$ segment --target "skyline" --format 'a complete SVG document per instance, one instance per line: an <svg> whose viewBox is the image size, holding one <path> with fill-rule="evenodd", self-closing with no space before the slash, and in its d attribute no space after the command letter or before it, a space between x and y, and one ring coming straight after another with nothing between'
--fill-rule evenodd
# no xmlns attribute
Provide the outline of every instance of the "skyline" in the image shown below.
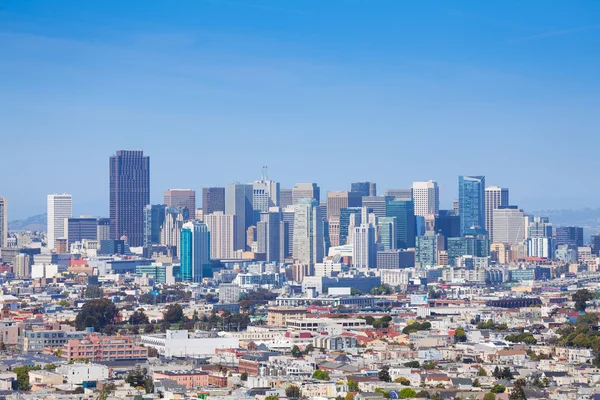
<svg viewBox="0 0 600 400"><path fill-rule="evenodd" d="M485 175L489 184L511 188L513 203L526 210L593 207L600 192L594 185L589 161L595 158L600 139L595 129L599 124L600 55L594 50L600 39L599 2L556 2L549 8L543 2L505 3L503 8L477 2L412 4L382 1L379 7L361 7L358 2L289 1L283 6L277 1L202 1L177 5L105 2L81 6L78 2L4 1L0 10L0 50L6 55L0 63L0 118L4 147L16 150L3 153L4 164L19 172L3 174L0 196L8 198L11 221L43 212L44 200L48 193L68 192L74 196L74 213L107 216L108 188L106 159L118 149L140 149L153 160L151 203L158 203L165 189L182 187L196 189L258 179L263 165L269 165L269 175L286 189L298 182L318 182L322 191L347 190L351 181L374 180L381 189L407 187L414 181L436 180L444 189L440 195L443 209L458 195L456 180L459 175Z"/></svg>

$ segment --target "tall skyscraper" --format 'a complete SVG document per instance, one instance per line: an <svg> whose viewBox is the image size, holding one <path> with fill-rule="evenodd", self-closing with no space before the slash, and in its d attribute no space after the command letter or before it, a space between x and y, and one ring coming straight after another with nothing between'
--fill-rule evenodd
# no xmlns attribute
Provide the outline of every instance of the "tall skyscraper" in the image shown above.
<svg viewBox="0 0 600 400"><path fill-rule="evenodd" d="M354 267L361 268L376 268L377 252L375 240L375 229L371 224L363 223L359 227L355 227L353 231L353 241L352 260Z"/></svg>
<svg viewBox="0 0 600 400"><path fill-rule="evenodd" d="M98 219L94 217L80 217L64 218L64 236L67 240L67 251L74 242L81 242L85 239L88 240L97 240L98 223Z"/></svg>
<svg viewBox="0 0 600 400"><path fill-rule="evenodd" d="M253 225L253 186L249 184L234 183L226 186L225 193L225 213L231 215L235 215L235 227L234 244L235 250L246 250L246 233L248 228Z"/></svg>
<svg viewBox="0 0 600 400"><path fill-rule="evenodd" d="M281 232L282 228L281 213L278 208L272 208L267 212L260 213L260 220L257 224L257 231L258 253L265 254L265 260L268 262L281 262L284 258L283 244Z"/></svg>
<svg viewBox="0 0 600 400"><path fill-rule="evenodd" d="M525 224L525 220L523 210L519 210L517 206L500 206L492 210L493 230L493 234L490 233L490 237L493 237L494 243L503 243L512 245L521 244L524 242L526 229Z"/></svg>
<svg viewBox="0 0 600 400"><path fill-rule="evenodd" d="M388 199L391 200L394 198L383 196L367 196L362 198L362 206L365 207L370 208L375 215L379 218L386 216L386 204Z"/></svg>
<svg viewBox="0 0 600 400"><path fill-rule="evenodd" d="M439 189L436 181L431 181L424 182L414 182L412 188L412 193L414 201L415 211L415 215L418 216L438 215L439 211Z"/></svg>
<svg viewBox="0 0 600 400"><path fill-rule="evenodd" d="M340 210L343 208L362 207L362 198L361 194L357 192L337 191L331 191L327 193L327 219L334 217L340 216Z"/></svg>
<svg viewBox="0 0 600 400"><path fill-rule="evenodd" d="M47 227L48 231L47 240L47 247L52 250L55 249L55 240L59 238L65 238L64 226L65 227L64 219L72 217L72 195L65 193L62 194L51 194L47 196Z"/></svg>
<svg viewBox="0 0 600 400"><path fill-rule="evenodd" d="M110 222L110 218L98 218L97 235L97 240L99 241L106 240L110 240L110 228L111 224Z"/></svg>
<svg viewBox="0 0 600 400"><path fill-rule="evenodd" d="M485 176L459 176L459 212L461 231L461 235L464 235L466 231L473 227L478 228L485 228Z"/></svg>
<svg viewBox="0 0 600 400"><path fill-rule="evenodd" d="M189 212L189 218L192 219L195 217L196 203L196 194L194 190L188 189L170 189L164 192L164 203L168 207L187 208Z"/></svg>
<svg viewBox="0 0 600 400"><path fill-rule="evenodd" d="M348 237L352 236L351 231L351 217L354 215L358 215L360 219L362 211L362 207L354 207L350 208L343 208L340 210L339 225L339 245L345 245L350 243Z"/></svg>
<svg viewBox="0 0 600 400"><path fill-rule="evenodd" d="M382 217L377 219L377 243L379 243L383 251L396 249L397 240L396 225L396 217Z"/></svg>
<svg viewBox="0 0 600 400"><path fill-rule="evenodd" d="M234 247L235 221L235 216L226 214L219 211L205 216L205 221L211 236L210 244L211 252L211 257L215 259L229 259L234 257L235 248Z"/></svg>
<svg viewBox="0 0 600 400"><path fill-rule="evenodd" d="M221 212L225 213L225 188L221 187L209 187L207 188L203 188L202 193L202 201L203 215L207 215L216 212Z"/></svg>
<svg viewBox="0 0 600 400"><path fill-rule="evenodd" d="M164 223L165 219L167 206L164 204L158 204L156 205L146 205L144 212L144 247L150 248L154 245L160 244L161 240L161 229Z"/></svg>
<svg viewBox="0 0 600 400"><path fill-rule="evenodd" d="M582 247L584 242L583 237L583 228L574 226L566 226L562 227L556 227L556 245L568 245L572 247Z"/></svg>
<svg viewBox="0 0 600 400"><path fill-rule="evenodd" d="M351 183L351 192L357 192L361 194L361 196L377 196L376 191L376 183L370 182L354 182L356 183Z"/></svg>
<svg viewBox="0 0 600 400"><path fill-rule="evenodd" d="M144 156L142 151L132 151L122 150L116 152L116 155L110 157L110 208L111 230L111 239L119 239L123 236L127 236L129 245L133 247L144 246L144 209L150 202L150 160L148 156Z"/></svg>
<svg viewBox="0 0 600 400"><path fill-rule="evenodd" d="M489 234L490 240L492 243L496 242L494 235L494 229L493 210L503 206L509 206L509 190L506 188L501 188L497 186L489 186L485 188L485 228Z"/></svg>
<svg viewBox="0 0 600 400"><path fill-rule="evenodd" d="M325 245L323 235L323 221L320 212L319 202L315 199L303 198L294 206L295 216L294 220L293 257L298 260L299 264L313 265L317 262L321 262L324 256Z"/></svg>
<svg viewBox="0 0 600 400"><path fill-rule="evenodd" d="M396 217L396 231L397 235L396 248L398 249L415 248L416 226L416 219L414 213L414 204L412 200L388 200L387 207L386 216L391 217Z"/></svg>
<svg viewBox="0 0 600 400"><path fill-rule="evenodd" d="M295 211L294 206L288 206L290 207L283 208L281 217L282 219L282 232L284 245L284 258L288 258L293 256L294 236L294 229Z"/></svg>
<svg viewBox="0 0 600 400"><path fill-rule="evenodd" d="M8 235L8 202L6 198L0 197L0 249L3 248L8 247L7 243Z"/></svg>
<svg viewBox="0 0 600 400"><path fill-rule="evenodd" d="M205 273L210 267L210 234L206 225L196 221L189 221L184 224L181 233L180 257L181 267L181 276L183 281L190 282L201 282L204 276L209 275Z"/></svg>
<svg viewBox="0 0 600 400"><path fill-rule="evenodd" d="M553 236L553 226L549 221L549 217L534 217L533 221L529 222L527 245L529 257L538 257L551 259L554 257L555 249L555 239Z"/></svg>
<svg viewBox="0 0 600 400"><path fill-rule="evenodd" d="M189 211L187 208L177 207L165 208L165 215L163 223L161 227L161 245L166 246L175 247L177 256L180 256L180 235L185 221L189 220Z"/></svg>
<svg viewBox="0 0 600 400"><path fill-rule="evenodd" d="M393 197L391 198L394 200L400 200L409 201L413 199L412 189L408 188L410 189L390 189L386 191L385 196Z"/></svg>
<svg viewBox="0 0 600 400"><path fill-rule="evenodd" d="M260 214L263 212L268 212L270 207L279 206L280 200L280 183L268 179L266 172L264 172L261 180L253 182L253 208L254 210L253 223L257 223L260 219Z"/></svg>
<svg viewBox="0 0 600 400"><path fill-rule="evenodd" d="M319 186L315 183L297 183L292 190L292 199L293 205L297 204L300 199L306 198L310 198L315 199L320 204L320 190Z"/></svg>
<svg viewBox="0 0 600 400"><path fill-rule="evenodd" d="M283 209L289 206L293 205L293 189L280 189L280 202L279 206Z"/></svg>

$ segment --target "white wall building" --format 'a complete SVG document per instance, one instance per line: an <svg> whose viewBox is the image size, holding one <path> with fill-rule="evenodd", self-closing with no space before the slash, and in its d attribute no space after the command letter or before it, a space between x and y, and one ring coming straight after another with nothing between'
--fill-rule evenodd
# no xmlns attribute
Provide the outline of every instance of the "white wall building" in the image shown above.
<svg viewBox="0 0 600 400"><path fill-rule="evenodd" d="M55 243L56 239L65 237L64 226L64 219L72 217L72 195L65 193L62 194L51 194L47 196L47 227L48 231L47 240L47 247L51 250L55 248Z"/></svg>
<svg viewBox="0 0 600 400"><path fill-rule="evenodd" d="M493 239L491 243L520 244L524 242L526 228L524 214L523 210L518 209L517 206L500 206L492 211L492 232L488 232Z"/></svg>
<svg viewBox="0 0 600 400"><path fill-rule="evenodd" d="M56 372L62 374L68 383L78 385L82 384L84 382L95 382L105 380L109 378L109 368L103 365L88 363L90 364L78 363L73 364L67 364L60 366L56 369Z"/></svg>
<svg viewBox="0 0 600 400"><path fill-rule="evenodd" d="M415 216L438 215L439 213L439 188L436 182L431 180L426 182L414 182L412 186L412 194L414 201L414 210Z"/></svg>
<svg viewBox="0 0 600 400"><path fill-rule="evenodd" d="M297 201L299 202L293 207L295 211L294 218L293 258L298 260L298 264L304 264L311 265L323 259L324 254L323 221L321 215L321 210L317 201L313 199L304 198Z"/></svg>
<svg viewBox="0 0 600 400"><path fill-rule="evenodd" d="M225 214L219 211L212 214L204 215L204 222L207 226L210 234L211 258L216 259L233 258L235 250L234 246L235 224L235 216L233 215Z"/></svg>
<svg viewBox="0 0 600 400"><path fill-rule="evenodd" d="M175 357L197 356L204 355L214 355L216 349L235 348L239 347L239 339L235 337L223 337L211 332L197 332L194 334L189 334L187 330L167 330L166 334L148 335L141 336L141 342L144 346L154 348L158 351L160 355L168 358Z"/></svg>
<svg viewBox="0 0 600 400"><path fill-rule="evenodd" d="M31 266L31 279L42 278L54 278L58 273L60 267L56 264L35 264Z"/></svg>
<svg viewBox="0 0 600 400"><path fill-rule="evenodd" d="M485 228L489 235L490 242L493 243L497 241L494 237L494 228L493 211L498 208L502 206L509 206L509 190L506 188L501 188L497 186L489 186L485 188L485 202L486 224Z"/></svg>
<svg viewBox="0 0 600 400"><path fill-rule="evenodd" d="M375 228L370 224L363 224L353 229L353 251L352 262L355 268L375 268L377 259L375 237Z"/></svg>

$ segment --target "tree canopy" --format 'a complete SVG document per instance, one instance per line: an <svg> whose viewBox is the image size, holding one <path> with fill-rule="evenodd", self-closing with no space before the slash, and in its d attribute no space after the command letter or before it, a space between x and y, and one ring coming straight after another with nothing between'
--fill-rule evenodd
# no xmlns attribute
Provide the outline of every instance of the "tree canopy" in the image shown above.
<svg viewBox="0 0 600 400"><path fill-rule="evenodd" d="M110 300L103 298L99 299L88 300L82 307L75 319L75 325L78 330L83 330L88 327L93 327L95 331L100 332L108 325L113 323L118 314L118 309Z"/></svg>

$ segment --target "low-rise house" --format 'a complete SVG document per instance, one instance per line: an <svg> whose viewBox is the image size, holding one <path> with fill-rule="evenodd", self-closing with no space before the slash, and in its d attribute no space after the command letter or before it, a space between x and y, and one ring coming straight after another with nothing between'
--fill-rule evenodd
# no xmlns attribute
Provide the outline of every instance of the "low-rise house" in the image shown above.
<svg viewBox="0 0 600 400"><path fill-rule="evenodd" d="M162 380L166 379L174 381L178 384L184 386L188 389L195 389L208 386L209 382L209 372L198 370L172 370L170 371L157 371L152 374L154 380Z"/></svg>

